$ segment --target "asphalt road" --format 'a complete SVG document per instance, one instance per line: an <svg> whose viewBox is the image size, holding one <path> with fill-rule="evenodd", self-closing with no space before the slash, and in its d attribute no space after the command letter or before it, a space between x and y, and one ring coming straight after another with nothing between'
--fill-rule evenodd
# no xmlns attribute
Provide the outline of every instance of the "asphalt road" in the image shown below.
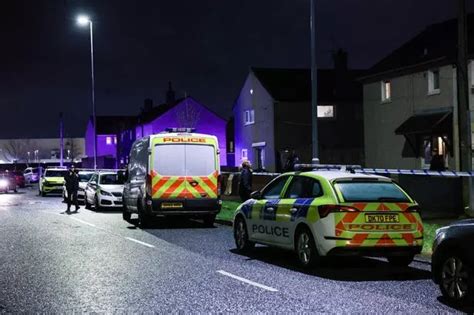
<svg viewBox="0 0 474 315"><path fill-rule="evenodd" d="M358 259L334 259L319 269L310 272L299 270L293 253L264 247L257 247L250 257L235 254L231 227L217 225L213 228L204 228L198 221L170 220L158 223L152 229L140 230L122 220L120 211L95 212L82 209L76 214L63 214L65 206L58 197L37 197L37 189L29 188L18 194L0 194L0 313L37 312L60 313L85 312L125 313L160 312L258 312L397 313L443 313L459 311L443 303L438 288L430 279L430 267L428 263L415 262L408 268L395 268L380 260L364 258Z"/></svg>

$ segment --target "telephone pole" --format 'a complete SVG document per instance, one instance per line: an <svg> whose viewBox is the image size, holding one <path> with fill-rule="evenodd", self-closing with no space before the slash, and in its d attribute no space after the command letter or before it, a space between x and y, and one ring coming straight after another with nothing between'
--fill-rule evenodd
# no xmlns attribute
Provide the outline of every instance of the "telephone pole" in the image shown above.
<svg viewBox="0 0 474 315"><path fill-rule="evenodd" d="M310 19L311 33L311 91L312 123L312 154L313 160L319 158L318 141L318 127L317 104L318 106L317 97L317 76L316 41L317 37L316 32L316 0L311 0L311 15Z"/></svg>
<svg viewBox="0 0 474 315"><path fill-rule="evenodd" d="M458 32L457 67L457 87L458 109L459 139L460 170L468 172L472 171L472 158L471 129L471 125L469 101L469 85L468 72L467 31L466 0L458 0ZM471 204L471 177L462 177L463 195L463 199L466 212L470 212Z"/></svg>

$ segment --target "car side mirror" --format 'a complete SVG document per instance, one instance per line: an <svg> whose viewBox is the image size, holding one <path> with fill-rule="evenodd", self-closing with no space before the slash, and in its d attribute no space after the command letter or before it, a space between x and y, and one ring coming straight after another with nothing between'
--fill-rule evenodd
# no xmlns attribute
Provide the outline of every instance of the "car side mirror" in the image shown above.
<svg viewBox="0 0 474 315"><path fill-rule="evenodd" d="M261 199L261 192L259 191L255 191L251 193L250 196L253 199Z"/></svg>

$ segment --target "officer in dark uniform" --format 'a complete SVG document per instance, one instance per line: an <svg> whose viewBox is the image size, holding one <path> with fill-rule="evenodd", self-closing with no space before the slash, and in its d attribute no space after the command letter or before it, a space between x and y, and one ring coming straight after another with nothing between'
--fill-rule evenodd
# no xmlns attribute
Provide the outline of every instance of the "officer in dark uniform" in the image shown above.
<svg viewBox="0 0 474 315"><path fill-rule="evenodd" d="M240 177L239 192L240 197L243 202L249 199L250 199L250 195L252 191L252 173L251 166L249 161L244 161L242 164L242 168Z"/></svg>
<svg viewBox="0 0 474 315"><path fill-rule="evenodd" d="M71 204L74 203L75 207L75 212L77 212L80 208L78 204L78 202L77 195L79 187L79 176L74 166L75 165L72 165L69 170L69 172L65 175L64 180L65 178L65 185L67 193L67 208L66 212L69 213L70 211Z"/></svg>

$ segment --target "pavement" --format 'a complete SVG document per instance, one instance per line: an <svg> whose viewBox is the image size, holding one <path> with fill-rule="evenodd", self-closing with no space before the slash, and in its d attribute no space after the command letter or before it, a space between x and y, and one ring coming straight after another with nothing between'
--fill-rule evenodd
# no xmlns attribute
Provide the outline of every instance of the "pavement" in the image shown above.
<svg viewBox="0 0 474 315"><path fill-rule="evenodd" d="M65 206L59 197L39 197L35 188L29 188L17 194L0 194L0 313L153 313L157 312L210 313L232 312L325 313L450 313L470 310L452 308L444 303L438 288L431 280L429 263L416 261L407 268L395 268L382 260L365 258L343 259L332 259L319 268L309 271L298 269L293 252L259 246L247 257L235 253L231 227L218 224L213 228L205 228L199 221L185 220L166 220L158 222L150 229L141 230L123 221L119 211L94 212L81 208L78 213L64 214Z"/></svg>

